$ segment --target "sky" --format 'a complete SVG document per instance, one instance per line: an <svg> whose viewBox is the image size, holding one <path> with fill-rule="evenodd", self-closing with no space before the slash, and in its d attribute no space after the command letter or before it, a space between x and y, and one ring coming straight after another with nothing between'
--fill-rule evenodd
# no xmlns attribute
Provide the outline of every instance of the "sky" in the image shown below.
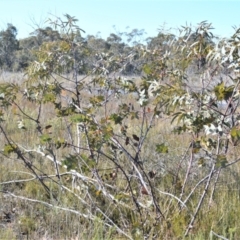
<svg viewBox="0 0 240 240"><path fill-rule="evenodd" d="M213 33L221 37L229 37L234 33L233 26L240 27L240 19L239 15L240 7L240 0L146 0L0 0L0 30L6 29L7 23L13 24L18 30L18 39L28 37L36 28L46 26L45 20L54 15L60 17L66 14L74 16L79 20L78 24L80 28L84 29L86 33L82 36L93 35L97 35L105 39L111 34L109 33L128 32L134 29L144 29L146 33L144 37L155 37L164 24L166 30L170 28L173 33L177 33L176 29L185 24L195 26L200 22L206 20L214 27Z"/></svg>

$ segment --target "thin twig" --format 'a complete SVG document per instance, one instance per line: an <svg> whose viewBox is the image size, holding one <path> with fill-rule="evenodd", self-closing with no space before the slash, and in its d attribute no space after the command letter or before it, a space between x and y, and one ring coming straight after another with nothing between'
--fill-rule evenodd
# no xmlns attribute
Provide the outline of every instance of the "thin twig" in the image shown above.
<svg viewBox="0 0 240 240"><path fill-rule="evenodd" d="M198 213L200 209L204 199L207 193L212 177L214 173L215 164L213 163L210 174L208 176L208 180L206 184L204 189L197 206L194 214L189 224L188 225L187 230L186 228L185 236L187 236L189 232L192 228L195 221Z"/></svg>
<svg viewBox="0 0 240 240"><path fill-rule="evenodd" d="M221 239L226 240L228 240L228 238L226 238L223 236L219 235L213 231L212 232L212 229L210 233Z"/></svg>

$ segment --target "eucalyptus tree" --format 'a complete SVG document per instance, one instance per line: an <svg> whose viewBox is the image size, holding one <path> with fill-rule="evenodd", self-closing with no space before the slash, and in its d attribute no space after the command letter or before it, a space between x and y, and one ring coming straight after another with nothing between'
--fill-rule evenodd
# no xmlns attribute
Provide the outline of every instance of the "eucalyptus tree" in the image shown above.
<svg viewBox="0 0 240 240"><path fill-rule="evenodd" d="M14 54L16 50L18 50L19 47L19 43L17 39L17 28L11 24L7 24L7 26L6 30L2 30L0 33L0 66L3 67L7 68L11 68L12 65L14 60Z"/></svg>
<svg viewBox="0 0 240 240"><path fill-rule="evenodd" d="M224 174L223 169L232 166L240 160L231 154L231 150L240 143L239 118L237 112L239 101L239 29L230 39L222 40L221 45L213 45L214 39L209 22L201 22L195 30L188 27L181 28L178 36L162 35L164 48L156 46L150 49L141 45L134 46L128 54L120 55L105 51L104 41L89 37L86 42L81 36L82 29L77 26L77 19L67 14L63 18L50 19L49 24L59 33L59 37L53 41L45 41L34 51L35 57L27 69L27 79L24 85L16 84L0 84L0 102L2 110L0 116L0 129L2 133L2 154L7 158L13 157L16 162L21 162L27 171L32 174L44 193L36 195L36 199L19 198L79 215L90 231L93 222L103 225L105 233L114 231L113 238L117 238L121 235L129 239L139 239L148 238L163 239L167 236L180 238L191 234L192 229L197 229L196 220L200 213L205 215L204 207L214 201L217 191L216 185ZM142 74L138 80L120 76L127 66L133 61L137 53L142 62ZM77 57L78 53L88 54L92 52L96 53L89 71L83 71L83 66ZM223 64L227 64L232 71L230 77L219 73ZM16 138L16 131L31 135L31 141ZM14 131L8 125L9 115L16 124ZM100 42L101 49L90 47L91 42ZM195 74L188 70L197 62L198 66ZM172 142L163 133L175 134ZM14 193L5 191L6 196L19 197ZM115 35L111 41L121 41ZM177 142L179 135L185 140ZM188 41L194 35L193 42ZM46 183L47 178L52 184Z"/></svg>

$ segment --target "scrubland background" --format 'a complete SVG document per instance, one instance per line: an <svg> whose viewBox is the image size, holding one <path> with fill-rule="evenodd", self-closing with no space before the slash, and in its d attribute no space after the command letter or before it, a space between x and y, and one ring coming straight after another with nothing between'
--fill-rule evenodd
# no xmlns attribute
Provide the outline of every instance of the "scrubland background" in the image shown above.
<svg viewBox="0 0 240 240"><path fill-rule="evenodd" d="M156 37L142 40L142 31L135 29L129 32L113 33L105 40L93 35L82 39L76 18L67 15L49 21L49 26L43 29L37 29L28 38L17 40L17 28L10 24L0 34L0 160L0 239L236 239L240 236L239 213L239 142L240 138L239 117L239 49L240 30L236 29L235 34L227 39L219 39L211 33L211 24L205 21L193 28L181 27L177 36L163 28Z"/></svg>

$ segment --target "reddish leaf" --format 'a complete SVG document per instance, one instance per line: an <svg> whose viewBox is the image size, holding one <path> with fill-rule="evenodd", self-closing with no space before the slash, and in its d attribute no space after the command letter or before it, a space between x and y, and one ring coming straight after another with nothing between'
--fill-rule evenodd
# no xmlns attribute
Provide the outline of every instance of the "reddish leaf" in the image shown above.
<svg viewBox="0 0 240 240"><path fill-rule="evenodd" d="M125 144L128 145L129 143L129 137L126 137Z"/></svg>
<svg viewBox="0 0 240 240"><path fill-rule="evenodd" d="M132 136L135 141L139 141L140 140L138 136L134 134Z"/></svg>

